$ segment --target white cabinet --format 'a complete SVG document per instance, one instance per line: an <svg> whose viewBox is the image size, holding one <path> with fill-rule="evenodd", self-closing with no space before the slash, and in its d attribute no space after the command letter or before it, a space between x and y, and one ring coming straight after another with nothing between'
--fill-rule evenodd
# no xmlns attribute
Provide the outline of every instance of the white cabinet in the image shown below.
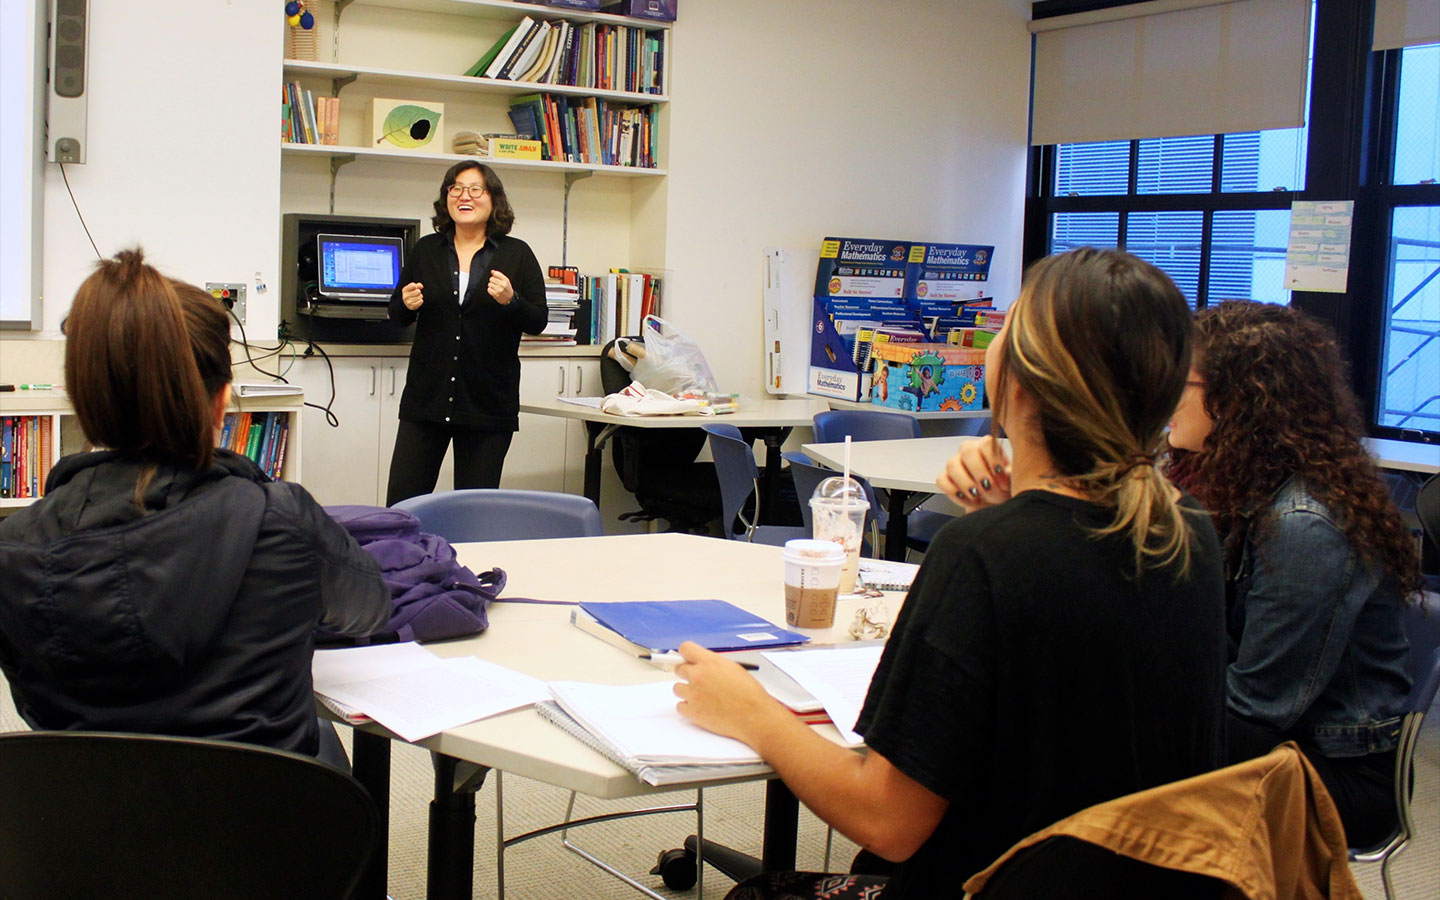
<svg viewBox="0 0 1440 900"><path fill-rule="evenodd" d="M551 416L520 414L520 429L512 443L507 459L502 483L504 487L583 493L584 454L587 446L586 432L583 423ZM598 358L545 357L522 358L521 402L532 402L555 396L601 396Z"/></svg>
<svg viewBox="0 0 1440 900"><path fill-rule="evenodd" d="M339 504L384 505L398 419L399 403L405 384L409 360L403 356L367 357L330 357L328 367L324 358L317 356L298 361L287 377L304 388L307 402L323 408L328 402L337 424L330 423L323 409L307 406L303 412L309 458L303 484L320 503L328 505ZM448 490L453 482L453 467L448 453L436 489ZM334 403L330 403L332 366L334 383Z"/></svg>

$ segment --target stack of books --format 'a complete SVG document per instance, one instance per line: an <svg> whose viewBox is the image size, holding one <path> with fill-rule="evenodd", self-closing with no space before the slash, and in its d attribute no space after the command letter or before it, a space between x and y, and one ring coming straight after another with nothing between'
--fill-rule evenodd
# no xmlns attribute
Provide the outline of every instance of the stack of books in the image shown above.
<svg viewBox="0 0 1440 900"><path fill-rule="evenodd" d="M575 320L581 306L578 283L579 279L578 269L573 267L550 266L545 283L548 318L545 330L539 335L522 335L522 343L541 343L558 346L573 346L577 344L577 328Z"/></svg>

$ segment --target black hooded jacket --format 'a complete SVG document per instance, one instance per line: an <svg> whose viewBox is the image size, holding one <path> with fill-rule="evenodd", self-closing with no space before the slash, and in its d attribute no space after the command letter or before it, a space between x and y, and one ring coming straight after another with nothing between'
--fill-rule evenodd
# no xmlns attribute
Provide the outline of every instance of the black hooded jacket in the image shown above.
<svg viewBox="0 0 1440 900"><path fill-rule="evenodd" d="M310 674L314 628L360 636L378 630L387 620L391 604L377 565L298 484L271 483L247 458L219 449L205 471L159 465L144 494L142 510L132 500L142 463L113 452L76 453L57 462L42 500L0 521L0 664L22 717L37 729L130 731L235 740L314 755L319 745Z"/></svg>

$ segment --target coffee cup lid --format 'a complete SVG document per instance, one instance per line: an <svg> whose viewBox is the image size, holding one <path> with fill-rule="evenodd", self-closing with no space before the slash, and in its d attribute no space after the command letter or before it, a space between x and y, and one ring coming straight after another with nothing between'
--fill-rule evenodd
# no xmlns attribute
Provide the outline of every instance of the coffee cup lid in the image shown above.
<svg viewBox="0 0 1440 900"><path fill-rule="evenodd" d="M793 539L785 543L783 552L784 558L788 561L810 564L827 564L832 563L843 564L845 557L845 549L840 545L831 541L808 539Z"/></svg>

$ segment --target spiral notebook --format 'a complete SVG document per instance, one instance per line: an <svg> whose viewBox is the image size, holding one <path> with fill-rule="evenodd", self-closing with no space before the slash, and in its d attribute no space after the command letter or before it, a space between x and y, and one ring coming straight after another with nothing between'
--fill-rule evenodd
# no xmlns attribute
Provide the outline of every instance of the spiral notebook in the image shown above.
<svg viewBox="0 0 1440 900"><path fill-rule="evenodd" d="M541 716L602 755L635 774L638 779L653 786L741 777L768 773L771 767L762 763L701 764L656 765L635 763L626 759L616 748L601 737L589 731L554 701L542 701L533 707Z"/></svg>

